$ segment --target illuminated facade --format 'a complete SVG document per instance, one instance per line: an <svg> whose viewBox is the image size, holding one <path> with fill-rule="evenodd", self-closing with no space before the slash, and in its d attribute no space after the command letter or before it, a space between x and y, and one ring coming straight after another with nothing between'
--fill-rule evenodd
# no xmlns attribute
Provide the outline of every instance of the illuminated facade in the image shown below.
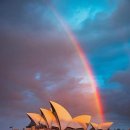
<svg viewBox="0 0 130 130"><path fill-rule="evenodd" d="M27 113L28 116L31 121L29 125L26 128L26 130L87 130L88 127L90 123L91 117L92 116L86 115L80 115L76 117L72 118L72 116L70 114L64 107L57 103L52 101L50 101L51 108L50 110L42 108L40 108L41 114L31 113ZM107 130L112 124L110 126L110 123L99 124L91 123L92 128L96 130L99 130L99 128L103 130Z"/></svg>

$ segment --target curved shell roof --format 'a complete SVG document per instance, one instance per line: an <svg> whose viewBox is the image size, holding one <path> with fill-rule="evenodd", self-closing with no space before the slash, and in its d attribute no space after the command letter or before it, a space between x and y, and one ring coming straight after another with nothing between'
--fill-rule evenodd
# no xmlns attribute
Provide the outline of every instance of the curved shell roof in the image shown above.
<svg viewBox="0 0 130 130"><path fill-rule="evenodd" d="M52 128L52 126L57 127L61 130L65 130L65 128L69 127L75 129L82 128L87 129L89 122L90 124L91 116L87 115L81 115L76 117L72 119L71 115L69 113L64 107L57 103L52 101L50 101L51 108L50 110L46 109L40 108L40 110L42 114L42 115L34 113L27 113L28 116L31 120L33 124L31 124L32 126L35 125L37 126L41 124L45 126L47 126L47 128ZM113 123L114 122L107 122L98 124L94 123L91 123L92 127L96 129L94 130L98 130L100 129L104 130L108 130L111 126Z"/></svg>
<svg viewBox="0 0 130 130"><path fill-rule="evenodd" d="M104 123L99 124L93 123L90 124L96 129L99 129L106 130L110 128L113 123L114 122L106 122Z"/></svg>
<svg viewBox="0 0 130 130"><path fill-rule="evenodd" d="M84 123L89 124L91 119L91 116L87 115L80 115L72 119L75 121L76 121L80 123Z"/></svg>
<svg viewBox="0 0 130 130"><path fill-rule="evenodd" d="M62 106L55 102L51 101L50 102L53 112L57 118L58 121L60 126L60 129L63 130L67 127L68 123L68 122L72 121L72 118L68 111Z"/></svg>
<svg viewBox="0 0 130 130"><path fill-rule="evenodd" d="M55 117L51 111L46 109L40 108L40 109L46 120L49 128L53 127L51 126L59 127L58 123Z"/></svg>
<svg viewBox="0 0 130 130"><path fill-rule="evenodd" d="M107 123L103 123L99 124L98 129L101 129L106 130L111 127L111 125L114 123L112 122L105 122Z"/></svg>
<svg viewBox="0 0 130 130"><path fill-rule="evenodd" d="M66 126L68 127L76 129L81 128L82 128L82 125L80 123L73 121L72 121Z"/></svg>
<svg viewBox="0 0 130 130"><path fill-rule="evenodd" d="M43 125L47 125L45 121L40 114L32 113L27 113L28 117L37 125L42 124Z"/></svg>
<svg viewBox="0 0 130 130"><path fill-rule="evenodd" d="M79 116L78 116L74 118L73 117L73 121L80 123L84 129L86 129L88 124L90 123L91 117L92 116L86 115L81 115Z"/></svg>
<svg viewBox="0 0 130 130"><path fill-rule="evenodd" d="M98 124L95 123L91 123L92 127L93 127L97 130L98 128Z"/></svg>

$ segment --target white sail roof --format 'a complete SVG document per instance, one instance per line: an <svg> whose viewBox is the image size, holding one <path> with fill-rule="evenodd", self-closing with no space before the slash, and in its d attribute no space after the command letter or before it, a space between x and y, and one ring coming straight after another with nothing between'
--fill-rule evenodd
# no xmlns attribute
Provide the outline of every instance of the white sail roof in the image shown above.
<svg viewBox="0 0 130 130"><path fill-rule="evenodd" d="M68 111L62 106L59 104L55 102L51 101L50 102L52 109L53 112L57 118L58 122L59 120L60 129L63 130L67 127L68 123L68 122L72 121L72 118Z"/></svg>
<svg viewBox="0 0 130 130"><path fill-rule="evenodd" d="M96 130L100 129L104 130L108 130L111 126L113 123L114 122L107 122L98 124L94 123L91 123L91 124Z"/></svg>
<svg viewBox="0 0 130 130"><path fill-rule="evenodd" d="M49 128L53 127L51 126L59 127L58 123L55 117L51 111L46 109L40 108L40 109L46 120Z"/></svg>
<svg viewBox="0 0 130 130"><path fill-rule="evenodd" d="M82 125L79 123L74 121L70 121L72 122L68 123L67 127L69 127L75 129L82 128Z"/></svg>
<svg viewBox="0 0 130 130"><path fill-rule="evenodd" d="M43 125L47 125L45 121L41 115L40 114L32 113L27 113L27 114L32 121L37 125L42 124Z"/></svg>
<svg viewBox="0 0 130 130"><path fill-rule="evenodd" d="M80 123L84 123L89 124L91 119L91 116L87 115L80 115L72 119L75 121L76 121Z"/></svg>
<svg viewBox="0 0 130 130"><path fill-rule="evenodd" d="M98 128L98 124L94 123L91 123L92 127L96 129L97 130Z"/></svg>
<svg viewBox="0 0 130 130"><path fill-rule="evenodd" d="M114 122L105 122L107 123L102 123L98 125L98 129L106 130L110 128L113 123Z"/></svg>
<svg viewBox="0 0 130 130"><path fill-rule="evenodd" d="M81 115L79 116L78 116L74 118L73 117L73 121L77 122L82 125L82 126L85 130L90 122L91 118L91 116L87 115Z"/></svg>

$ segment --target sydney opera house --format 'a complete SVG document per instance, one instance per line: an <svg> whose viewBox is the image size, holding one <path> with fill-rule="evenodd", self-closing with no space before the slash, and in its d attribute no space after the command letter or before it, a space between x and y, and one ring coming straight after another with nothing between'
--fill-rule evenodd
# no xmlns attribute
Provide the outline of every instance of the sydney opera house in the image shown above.
<svg viewBox="0 0 130 130"><path fill-rule="evenodd" d="M87 130L88 126L90 125L92 127L91 130L109 130L109 129L113 123L112 122L108 122L99 124L89 122L91 121L91 116L89 115L80 115L76 117L72 118L72 117L69 113L64 107L57 103L52 101L50 101L51 108L50 110L42 108L40 108L41 114L31 113L27 113L28 117L29 117L30 121L29 125L26 128L26 130Z"/></svg>

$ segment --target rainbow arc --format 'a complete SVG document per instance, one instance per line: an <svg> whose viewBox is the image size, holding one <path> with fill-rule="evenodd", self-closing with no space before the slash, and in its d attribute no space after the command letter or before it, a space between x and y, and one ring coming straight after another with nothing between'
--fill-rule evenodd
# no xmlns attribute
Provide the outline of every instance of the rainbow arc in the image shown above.
<svg viewBox="0 0 130 130"><path fill-rule="evenodd" d="M49 5L49 7L52 11L54 15L61 25L66 33L70 41L75 49L75 50L77 53L81 61L84 68L85 72L88 77L90 84L92 88L93 91L94 89L94 95L96 103L97 109L99 116L100 119L98 119L102 122L104 122L105 121L104 116L102 103L100 94L97 83L94 77L93 71L88 59L80 45L80 44L77 39L74 35L69 27L65 22L61 16L59 14L54 7L55 6Z"/></svg>

